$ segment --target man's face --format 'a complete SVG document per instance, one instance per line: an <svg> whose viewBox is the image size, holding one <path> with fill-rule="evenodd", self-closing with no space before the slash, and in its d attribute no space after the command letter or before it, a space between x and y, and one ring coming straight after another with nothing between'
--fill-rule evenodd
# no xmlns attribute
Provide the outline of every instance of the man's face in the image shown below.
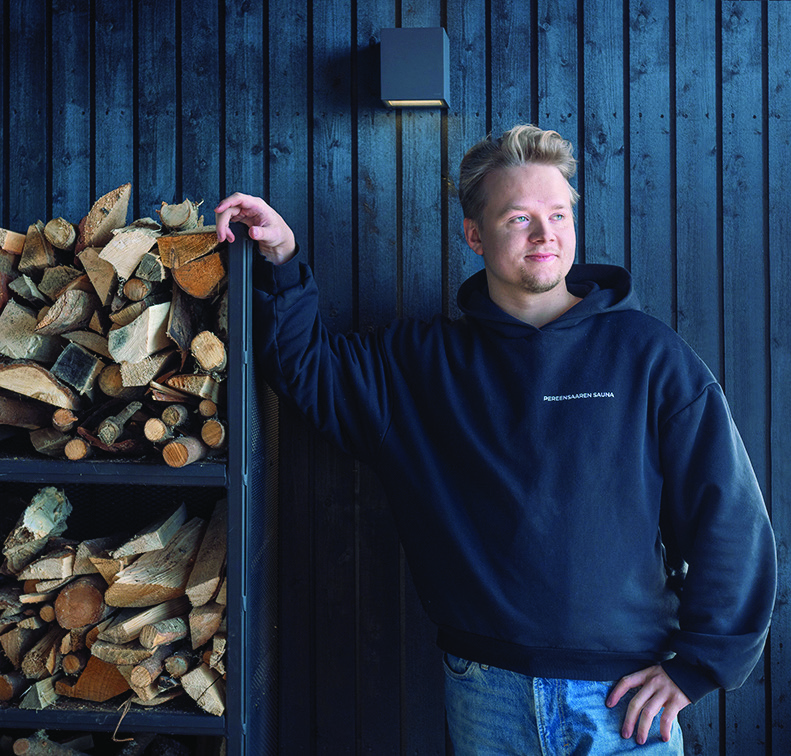
<svg viewBox="0 0 791 756"><path fill-rule="evenodd" d="M560 284L565 291L565 278L574 260L576 240L570 192L567 182L556 167L536 163L496 170L483 179L487 198L482 225L469 218L464 220L465 237L470 248L483 257L491 296L498 304L504 297L513 301L528 295L538 295L555 290Z"/></svg>

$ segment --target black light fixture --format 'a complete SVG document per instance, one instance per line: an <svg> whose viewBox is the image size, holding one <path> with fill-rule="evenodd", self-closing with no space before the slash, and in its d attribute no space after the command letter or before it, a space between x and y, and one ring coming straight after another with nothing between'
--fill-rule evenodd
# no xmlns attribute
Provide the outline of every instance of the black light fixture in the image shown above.
<svg viewBox="0 0 791 756"><path fill-rule="evenodd" d="M449 93L449 43L447 34L442 27L425 28L390 28L381 30L381 98L384 104L390 107L448 107Z"/></svg>

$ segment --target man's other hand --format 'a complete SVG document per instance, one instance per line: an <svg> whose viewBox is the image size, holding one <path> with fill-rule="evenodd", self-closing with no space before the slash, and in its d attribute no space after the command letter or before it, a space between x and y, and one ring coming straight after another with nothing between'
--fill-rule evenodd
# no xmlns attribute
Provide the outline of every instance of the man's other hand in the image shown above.
<svg viewBox="0 0 791 756"><path fill-rule="evenodd" d="M624 677L616 685L607 698L606 704L609 708L617 705L621 698L630 690L639 688L628 705L621 732L622 736L627 739L631 737L637 727L635 738L637 743L645 744L654 718L662 711L660 722L660 735L665 742L670 740L672 726L679 712L692 702L688 698L667 674L661 666L657 665Z"/></svg>
<svg viewBox="0 0 791 756"><path fill-rule="evenodd" d="M250 238L258 242L260 253L274 264L279 265L291 259L297 251L293 232L280 215L261 198L237 192L226 198L215 208L217 237L219 241L234 241L234 235L230 229L230 222L241 222L248 226Z"/></svg>

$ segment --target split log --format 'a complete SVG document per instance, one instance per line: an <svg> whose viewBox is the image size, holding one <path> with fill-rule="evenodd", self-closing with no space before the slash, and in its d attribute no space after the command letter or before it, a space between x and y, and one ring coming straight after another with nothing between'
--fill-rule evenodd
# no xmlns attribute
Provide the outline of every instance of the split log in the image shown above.
<svg viewBox="0 0 791 756"><path fill-rule="evenodd" d="M185 427L189 422L190 416L189 411L185 405L181 404L172 404L164 409L161 414L161 419L168 427L173 429Z"/></svg>
<svg viewBox="0 0 791 756"><path fill-rule="evenodd" d="M206 256L219 246L215 227L205 226L201 232L173 234L159 237L157 243L162 263L165 267L171 269L183 266L195 260Z"/></svg>
<svg viewBox="0 0 791 756"><path fill-rule="evenodd" d="M0 425L14 426L31 430L47 426L52 411L50 406L45 404L15 396L4 392L0 392Z"/></svg>
<svg viewBox="0 0 791 756"><path fill-rule="evenodd" d="M33 279L38 279L46 268L53 267L56 263L55 255L52 246L44 235L44 225L40 220L28 227L24 245L18 264L19 273L29 274Z"/></svg>
<svg viewBox="0 0 791 756"><path fill-rule="evenodd" d="M217 295L226 281L227 272L223 258L220 252L214 252L171 269L174 282L185 292L196 299L205 300Z"/></svg>
<svg viewBox="0 0 791 756"><path fill-rule="evenodd" d="M91 655L88 649L83 648L78 651L68 653L63 656L61 664L63 670L66 675L73 677L77 676L84 670Z"/></svg>
<svg viewBox="0 0 791 756"><path fill-rule="evenodd" d="M170 345L166 334L170 305L169 301L149 307L130 324L111 331L108 336L108 348L114 360L119 363L124 362L139 362L148 356L160 351Z"/></svg>
<svg viewBox="0 0 791 756"><path fill-rule="evenodd" d="M55 683L62 677L62 673L58 672L51 676L38 681L24 694L19 706L20 709L41 710L56 702L58 696L55 690Z"/></svg>
<svg viewBox="0 0 791 756"><path fill-rule="evenodd" d="M150 606L157 603L184 595L187 581L198 549L206 522L196 517L186 523L164 548L143 554L133 564L121 571L105 595L105 601L112 606Z"/></svg>
<svg viewBox="0 0 791 756"><path fill-rule="evenodd" d="M37 289L51 301L55 301L67 288L74 288L71 284L86 275L72 266L60 265L45 270Z"/></svg>
<svg viewBox="0 0 791 756"><path fill-rule="evenodd" d="M82 395L92 396L92 392L99 375L106 364L88 350L75 343L69 343L63 350L50 370L51 374L74 388Z"/></svg>
<svg viewBox="0 0 791 756"><path fill-rule="evenodd" d="M189 354L189 347L202 321L200 303L188 295L178 286L174 283L172 287L172 298L167 331L168 337L175 343L181 354L181 367L183 367Z"/></svg>
<svg viewBox="0 0 791 756"><path fill-rule="evenodd" d="M170 543L187 521L187 514L186 505L182 502L173 512L162 519L156 521L130 539L111 553L111 557L116 558L141 554L162 549Z"/></svg>
<svg viewBox="0 0 791 756"><path fill-rule="evenodd" d="M225 675L225 656L227 645L227 634L223 631L219 631L211 638L212 648L210 658L208 663L211 668L217 670L221 675Z"/></svg>
<svg viewBox="0 0 791 756"><path fill-rule="evenodd" d="M16 258L9 253L0 250L0 311L1 313L11 296L10 291L10 286L18 276L15 265Z"/></svg>
<svg viewBox="0 0 791 756"><path fill-rule="evenodd" d="M158 604L141 612L133 609L129 609L122 611L113 623L100 632L98 638L111 643L121 644L138 639L147 627L182 615L189 611L190 603L184 595ZM141 644L148 648L154 647L141 640Z"/></svg>
<svg viewBox="0 0 791 756"><path fill-rule="evenodd" d="M66 433L74 428L79 421L79 417L73 410L62 408L57 408L52 414L51 421L52 427L61 432Z"/></svg>
<svg viewBox="0 0 791 756"><path fill-rule="evenodd" d="M79 345L96 354L109 360L112 360L108 347L107 337L101 334L91 330L76 330L63 334L63 338L71 342Z"/></svg>
<svg viewBox="0 0 791 756"><path fill-rule="evenodd" d="M153 649L145 648L136 640L121 644L116 644L100 640L96 640L91 647L91 652L92 656L115 666L128 665L136 665L153 654Z"/></svg>
<svg viewBox="0 0 791 756"><path fill-rule="evenodd" d="M62 579L72 576L76 550L73 546L68 545L40 556L25 567L16 577L20 580L32 580L36 581Z"/></svg>
<svg viewBox="0 0 791 756"><path fill-rule="evenodd" d="M170 441L174 436L172 429L168 426L159 418L154 417L147 420L144 426L144 434L147 440L154 444L160 444Z"/></svg>
<svg viewBox="0 0 791 756"><path fill-rule="evenodd" d="M97 383L98 387L102 393L109 397L121 400L132 400L143 396L145 388L137 386L125 386L123 381L121 364L113 363L106 366L99 375Z"/></svg>
<svg viewBox="0 0 791 756"><path fill-rule="evenodd" d="M131 301L136 302L141 301L153 293L155 287L154 283L140 278L130 277L123 286L123 295Z"/></svg>
<svg viewBox="0 0 791 756"><path fill-rule="evenodd" d="M114 268L119 281L125 281L132 277L144 254L156 245L156 238L149 230L143 229L117 233L100 252L99 257L110 263Z"/></svg>
<svg viewBox="0 0 791 756"><path fill-rule="evenodd" d="M200 370L210 373L218 373L223 371L227 364L227 357L225 345L217 336L209 331L203 331L195 336L190 345L190 350Z"/></svg>
<svg viewBox="0 0 791 756"><path fill-rule="evenodd" d="M94 454L91 446L84 438L76 437L68 440L64 447L63 452L67 459L74 461L89 459Z"/></svg>
<svg viewBox="0 0 791 756"><path fill-rule="evenodd" d="M103 247L110 242L114 230L125 226L129 200L131 196L131 184L128 183L104 195L95 202L90 211L80 224L82 247Z"/></svg>
<svg viewBox="0 0 791 756"><path fill-rule="evenodd" d="M217 602L211 601L207 603L192 609L189 615L190 635L193 651L207 643L218 630L222 622L225 607Z"/></svg>
<svg viewBox="0 0 791 756"><path fill-rule="evenodd" d="M37 680L49 675L50 671L47 667L47 661L52 651L58 647L62 638L67 632L63 629L55 625L50 627L47 633L36 642L23 657L21 664L21 671L28 679Z"/></svg>
<svg viewBox="0 0 791 756"><path fill-rule="evenodd" d="M165 660L165 669L169 675L177 679L181 678L185 674L196 667L199 662L199 655L191 649L187 648L181 648L170 654Z"/></svg>
<svg viewBox="0 0 791 756"><path fill-rule="evenodd" d="M146 688L152 685L163 672L165 659L176 649L176 643L170 643L156 647L153 654L149 657L142 661L131 670L130 681L135 687Z"/></svg>
<svg viewBox="0 0 791 756"><path fill-rule="evenodd" d="M110 446L117 441L123 432L126 424L142 407L142 403L138 401L134 401L129 404L116 415L109 416L102 421L98 427L97 431L97 435L102 442Z"/></svg>
<svg viewBox="0 0 791 756"><path fill-rule="evenodd" d="M112 264L100 257L100 248L88 247L79 253L78 257L90 280L102 306L109 305L117 291L118 283L116 272Z"/></svg>
<svg viewBox="0 0 791 756"><path fill-rule="evenodd" d="M184 692L180 686L166 690L158 694L154 699L147 700L137 696L130 699L132 704L149 707L154 707L166 703L183 694Z"/></svg>
<svg viewBox="0 0 791 756"><path fill-rule="evenodd" d="M62 628L69 629L80 627L98 622L106 611L104 593L107 583L100 574L82 575L70 583L61 590L55 602L55 609L57 622Z"/></svg>
<svg viewBox="0 0 791 756"><path fill-rule="evenodd" d="M24 676L18 671L12 671L5 674L0 675L0 702L8 702L14 700L22 694L29 684Z"/></svg>
<svg viewBox="0 0 791 756"><path fill-rule="evenodd" d="M168 231L186 231L197 228L202 222L202 218L199 214L199 208L201 203L196 203L189 199L185 199L182 203L176 204L168 204L162 201L162 206L157 212L162 222L163 227Z"/></svg>
<svg viewBox="0 0 791 756"><path fill-rule="evenodd" d="M17 739L14 743L13 748L13 753L17 756L87 756L84 752L56 742L49 739L43 731L39 731L34 735L30 737Z"/></svg>
<svg viewBox="0 0 791 756"><path fill-rule="evenodd" d="M145 625L141 630L139 638L141 645L147 648L156 648L160 646L174 643L187 637L190 632L189 625L185 616L173 617Z"/></svg>
<svg viewBox="0 0 791 756"><path fill-rule="evenodd" d="M214 450L219 450L225 447L227 433L225 424L221 421L217 419L209 419L201 426L201 440L210 448Z"/></svg>
<svg viewBox="0 0 791 756"><path fill-rule="evenodd" d="M189 436L184 436L171 441L162 449L162 456L167 465L174 468L183 467L204 458L209 454L210 450L202 441L197 438Z"/></svg>
<svg viewBox="0 0 791 756"><path fill-rule="evenodd" d="M114 582L118 574L133 561L134 557L125 557L115 558L109 556L101 556L89 557L90 561L109 585Z"/></svg>
<svg viewBox="0 0 791 756"><path fill-rule="evenodd" d="M127 304L112 312L109 317L112 322L117 326L127 326L142 314L148 308L156 304L160 304L171 301L169 295L163 291L157 291L145 299Z"/></svg>
<svg viewBox="0 0 791 756"><path fill-rule="evenodd" d="M16 359L25 359L48 363L55 362L62 349L62 341L58 337L45 335L36 331L37 324L37 317L34 311L17 303L13 300L9 300L0 315L0 354Z"/></svg>
<svg viewBox="0 0 791 756"><path fill-rule="evenodd" d="M71 223L60 216L49 221L44 228L44 233L48 241L56 248L66 251L73 251L76 245L77 237L77 228Z"/></svg>
<svg viewBox="0 0 791 756"><path fill-rule="evenodd" d="M65 454L65 449L71 437L51 427L30 431L30 441L37 453L54 458L62 458Z"/></svg>
<svg viewBox="0 0 791 756"><path fill-rule="evenodd" d="M8 283L9 290L35 307L40 308L51 303L52 300L40 290L37 284L26 274L22 274Z"/></svg>
<svg viewBox="0 0 791 756"><path fill-rule="evenodd" d="M78 544L76 551L73 570L75 575L90 574L98 572L96 567L92 562L90 558L99 557L107 551L117 547L121 539L119 535L112 535L86 540Z"/></svg>
<svg viewBox="0 0 791 756"><path fill-rule="evenodd" d="M78 409L82 403L79 397L70 387L60 381L42 366L31 360L17 360L12 362L0 362L0 388L5 388L52 405L69 409Z"/></svg>
<svg viewBox="0 0 791 756"><path fill-rule="evenodd" d="M95 311L99 305L99 301L95 294L77 290L67 290L55 302L44 317L35 328L36 333L43 335L59 335L71 331L80 330L88 326Z"/></svg>
<svg viewBox="0 0 791 756"><path fill-rule="evenodd" d="M56 683L55 688L58 694L95 702L103 702L129 690L129 685L115 665L103 660L96 655L92 653L82 673L73 685L68 684L65 680L61 680Z"/></svg>
<svg viewBox="0 0 791 756"><path fill-rule="evenodd" d="M21 669L22 661L25 655L47 631L47 625L36 616L29 622L20 622L13 628L0 635L0 645L14 668Z"/></svg>
<svg viewBox="0 0 791 756"><path fill-rule="evenodd" d="M216 504L187 584L186 593L193 607L201 606L209 602L215 595L220 583L226 558L227 548L227 522L228 510L227 499L221 499Z"/></svg>
<svg viewBox="0 0 791 756"><path fill-rule="evenodd" d="M211 419L216 417L218 413L218 408L216 403L209 399L203 399L198 406L198 411L200 416L206 419Z"/></svg>
<svg viewBox="0 0 791 756"><path fill-rule="evenodd" d="M225 684L221 676L217 671L210 668L207 664L204 663L182 677L181 682L185 692L207 713L219 716L225 711Z"/></svg>
<svg viewBox="0 0 791 756"><path fill-rule="evenodd" d="M0 228L0 249L15 255L21 255L24 247L25 235L6 229Z"/></svg>
<svg viewBox="0 0 791 756"><path fill-rule="evenodd" d="M144 387L174 365L179 357L176 349L167 348L136 363L126 362L121 362L121 379L124 386L129 387Z"/></svg>
<svg viewBox="0 0 791 756"><path fill-rule="evenodd" d="M167 381L167 385L180 391L197 397L210 399L216 403L219 401L219 391L220 385L215 379L208 375L200 374L183 374L170 377Z"/></svg>
<svg viewBox="0 0 791 756"><path fill-rule="evenodd" d="M72 513L72 507L64 492L54 487L44 487L37 492L18 520L14 529L6 538L1 551L5 559L4 567L14 574L18 573L42 551L50 537L60 536L66 529L68 516Z"/></svg>
<svg viewBox="0 0 791 756"><path fill-rule="evenodd" d="M139 279L148 281L154 284L163 282L167 277L170 274L163 264L158 249L149 251L143 255L135 271L134 276Z"/></svg>

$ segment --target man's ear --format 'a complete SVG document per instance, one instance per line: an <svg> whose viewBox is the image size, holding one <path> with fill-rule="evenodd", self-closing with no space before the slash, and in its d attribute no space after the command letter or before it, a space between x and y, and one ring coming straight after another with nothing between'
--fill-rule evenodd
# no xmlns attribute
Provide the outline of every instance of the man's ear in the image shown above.
<svg viewBox="0 0 791 756"><path fill-rule="evenodd" d="M464 218L463 222L465 239L469 247L477 254L483 256L483 246L480 234L478 223L474 220L470 218Z"/></svg>

